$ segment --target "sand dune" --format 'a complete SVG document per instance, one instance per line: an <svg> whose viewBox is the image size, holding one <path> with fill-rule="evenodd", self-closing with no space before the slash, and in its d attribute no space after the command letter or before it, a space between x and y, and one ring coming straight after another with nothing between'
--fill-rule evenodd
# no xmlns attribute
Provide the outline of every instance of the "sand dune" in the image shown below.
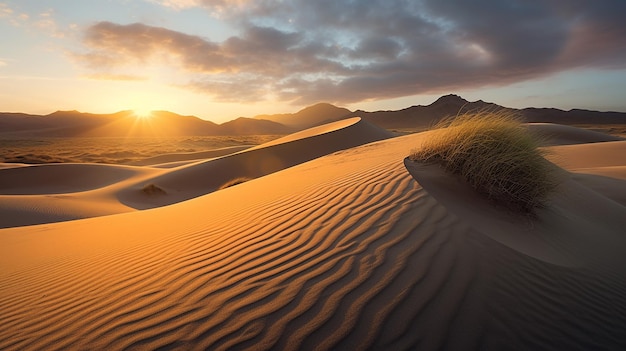
<svg viewBox="0 0 626 351"><path fill-rule="evenodd" d="M626 152L626 141L615 141L590 144L568 145L549 148L548 158L553 162L568 169L572 174L573 179L607 198L626 206Z"/></svg>
<svg viewBox="0 0 626 351"><path fill-rule="evenodd" d="M426 166L406 160L405 163L409 171L423 188L440 203L462 220L494 240L529 256L547 262L564 266L578 266L586 264L584 260L593 261L606 258L611 255L617 258L623 256L624 248L622 244L626 238L619 234L626 228L626 208L615 203L605 196L576 182L574 178L566 172L561 172L561 184L552 197L549 205L545 208L538 210L537 219L513 214L497 207L477 195L475 191L455 177L448 176L436 165ZM587 248L582 253L581 247Z"/></svg>
<svg viewBox="0 0 626 351"><path fill-rule="evenodd" d="M0 228L64 221L121 213L136 210L121 203L115 193L139 181L153 177L163 170L125 166L93 164L49 164L6 169L0 170Z"/></svg>
<svg viewBox="0 0 626 351"><path fill-rule="evenodd" d="M142 161L140 164L152 164L151 168L94 164L53 164L4 169L0 173L0 228L46 223L107 215L168 205L212 192L230 180L241 177L257 178L336 151L391 137L390 133L355 117L306 130L259 146L242 150L238 147L211 150L198 154L168 154ZM164 192L159 194L147 193L141 190L147 185L153 185ZM212 157L204 160L188 161L199 156ZM169 162L160 165L154 163Z"/></svg>
<svg viewBox="0 0 626 351"><path fill-rule="evenodd" d="M595 131L568 126L550 123L528 123L528 129L544 138L545 138L548 145L562 145L590 143L625 140L622 138Z"/></svg>
<svg viewBox="0 0 626 351"><path fill-rule="evenodd" d="M149 181L164 190L167 194L163 196L146 198L141 192L137 191L143 184L131 187L118 194L121 202L133 208L142 209L157 207L171 204L190 199L216 190L229 181L238 178L256 178L335 152L378 140L389 138L391 134L356 117L349 119L316 127L233 154L223 157L178 168L153 178Z"/></svg>
<svg viewBox="0 0 626 351"><path fill-rule="evenodd" d="M517 223L499 211L476 212L477 197L458 186L452 191L437 184L453 184L455 180L439 174L424 181L403 159L429 134L423 133L383 140L343 150L226 189L161 208L90 219L0 230L0 349L19 350L66 349L253 349L342 349L422 349L515 349L554 350L624 349L626 341L626 259L620 254L626 250L626 207L579 183L570 171L556 196L535 222ZM318 131L277 145L277 154L290 161L315 146L322 149L361 139L367 130L380 139L378 132L355 120L328 131ZM192 191L210 177L211 161L171 170L151 169L144 175L170 189L177 181ZM625 166L591 159L575 161L575 169ZM615 158L626 151L625 143L602 143ZM554 147L553 155L566 159L567 147ZM576 145L582 151L602 144ZM132 177L121 181L128 190ZM270 154L273 146L256 150ZM245 151L220 160L252 153Z"/></svg>
<svg viewBox="0 0 626 351"><path fill-rule="evenodd" d="M152 166L163 167L164 165L173 166L172 163L179 163L185 161L191 161L219 157L245 150L252 146L233 146L231 147L221 148L212 150L188 153L176 153L161 155L137 161L131 162L130 165L141 166Z"/></svg>
<svg viewBox="0 0 626 351"><path fill-rule="evenodd" d="M7 195L59 194L79 192L99 188L113 184L145 172L143 169L124 166L93 164L47 164L7 169L0 172L0 194Z"/></svg>
<svg viewBox="0 0 626 351"><path fill-rule="evenodd" d="M626 164L626 155L623 151L626 146L626 141L615 141L611 142L607 142L588 144L558 146L549 148L548 158L562 167L572 170L583 168L601 167L622 166Z"/></svg>

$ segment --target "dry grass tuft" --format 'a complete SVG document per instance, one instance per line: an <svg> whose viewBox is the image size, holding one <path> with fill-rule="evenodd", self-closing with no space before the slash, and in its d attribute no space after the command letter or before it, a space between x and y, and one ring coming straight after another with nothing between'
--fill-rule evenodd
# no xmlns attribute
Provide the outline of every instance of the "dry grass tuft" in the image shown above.
<svg viewBox="0 0 626 351"><path fill-rule="evenodd" d="M158 195L165 195L166 191L154 184L150 183L150 184L145 185L141 190L143 193L151 196Z"/></svg>
<svg viewBox="0 0 626 351"><path fill-rule="evenodd" d="M526 213L532 213L534 209L545 204L548 196L558 184L550 164L545 160L543 152L537 148L540 141L525 128L518 117L508 112L482 112L480 113L464 115L440 122L435 128L434 134L424 142L421 148L413 151L409 158L414 161L426 163L434 163L442 165L447 172L461 176L468 184L491 200L510 209Z"/></svg>
<svg viewBox="0 0 626 351"><path fill-rule="evenodd" d="M240 178L236 178L229 181L220 186L218 190L220 190L233 186L240 184L253 179L254 178L242 177L238 177Z"/></svg>

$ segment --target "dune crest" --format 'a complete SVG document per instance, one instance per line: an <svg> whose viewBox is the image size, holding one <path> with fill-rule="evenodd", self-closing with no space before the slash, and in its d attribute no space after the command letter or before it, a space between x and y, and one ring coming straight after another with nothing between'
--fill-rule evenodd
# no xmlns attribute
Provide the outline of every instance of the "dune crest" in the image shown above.
<svg viewBox="0 0 626 351"><path fill-rule="evenodd" d="M235 179L240 178L255 179L331 153L391 137L390 133L356 117L304 130L227 156L177 168L171 171L155 177L149 181L169 192L167 196L147 199L135 190L143 184L128 188L117 194L122 203L133 208L144 209L168 205L186 200L218 190L222 186Z"/></svg>
<svg viewBox="0 0 626 351"><path fill-rule="evenodd" d="M190 154L168 154L138 162L152 167L141 167L94 164L51 164L0 169L0 228L80 219L158 207L183 201L215 191L228 182L238 178L257 178L335 152L374 141L391 137L390 133L356 117L302 131L252 148L233 147ZM158 197L142 190L150 184L164 191ZM197 157L209 157L210 159L197 159Z"/></svg>
<svg viewBox="0 0 626 351"><path fill-rule="evenodd" d="M235 146L198 152L186 153L176 153L160 155L129 163L129 165L140 166L163 167L168 168L174 166L176 166L171 164L174 164L185 162L192 162L198 160L219 157L245 150L251 147L251 145L245 145L241 146Z"/></svg>

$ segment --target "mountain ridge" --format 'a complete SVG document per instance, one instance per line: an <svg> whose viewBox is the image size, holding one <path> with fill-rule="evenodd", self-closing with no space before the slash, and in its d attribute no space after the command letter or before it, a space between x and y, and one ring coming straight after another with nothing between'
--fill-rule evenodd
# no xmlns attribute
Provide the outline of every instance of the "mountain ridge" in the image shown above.
<svg viewBox="0 0 626 351"><path fill-rule="evenodd" d="M293 129L271 121L247 121L251 118L245 118L245 122L235 120L219 124L193 116L186 116L167 111L152 111L151 118L141 118L136 116L133 111L121 111L109 114L99 114L85 113L72 110L70 111L57 111L47 115L33 115L17 113L0 113L0 135L12 134L35 137L120 137L129 136L136 137L169 136L253 135L270 134L284 134L291 133Z"/></svg>
<svg viewBox="0 0 626 351"><path fill-rule="evenodd" d="M274 121L289 126L297 128L306 128L323 123L327 120L336 120L341 119L351 113L351 111L345 108L335 106L329 103L322 102L304 108L295 113L288 113L268 115L258 115L252 118Z"/></svg>
<svg viewBox="0 0 626 351"><path fill-rule="evenodd" d="M529 122L542 122L572 125L579 124L626 124L626 113L609 111L605 112L581 109L562 110L554 108L541 108L529 107L521 109L510 108L481 100L471 102L455 94L448 94L440 97L430 105L416 105L398 110L381 110L372 112L361 110L353 111L327 103L319 103L304 108L295 113L267 114L250 117L241 117L219 124L194 116L186 116L167 111L152 111L152 118L138 118L133 111L126 110L108 114L97 114L80 112L75 110L63 111L56 111L47 115L37 115L12 112L0 113L0 135L15 134L26 136L38 136L67 137L80 136L91 137L114 136L196 136L286 134L318 125L352 117L361 117L366 121L386 129L427 128L442 119L460 114L485 110L494 111L504 110L520 114L522 118Z"/></svg>

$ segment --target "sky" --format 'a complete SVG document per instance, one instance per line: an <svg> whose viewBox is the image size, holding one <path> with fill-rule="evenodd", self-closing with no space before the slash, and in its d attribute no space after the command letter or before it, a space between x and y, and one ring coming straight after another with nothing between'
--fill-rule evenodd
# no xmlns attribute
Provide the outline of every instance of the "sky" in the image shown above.
<svg viewBox="0 0 626 351"><path fill-rule="evenodd" d="M46 114L62 109L106 114L123 110L167 110L219 122L260 114L295 112L314 103L327 102L354 110L392 110L433 103L440 95L455 93L470 101L482 100L510 107L554 107L564 109L579 108L606 111L626 111L626 0L400 0L0 0L0 111Z"/></svg>

